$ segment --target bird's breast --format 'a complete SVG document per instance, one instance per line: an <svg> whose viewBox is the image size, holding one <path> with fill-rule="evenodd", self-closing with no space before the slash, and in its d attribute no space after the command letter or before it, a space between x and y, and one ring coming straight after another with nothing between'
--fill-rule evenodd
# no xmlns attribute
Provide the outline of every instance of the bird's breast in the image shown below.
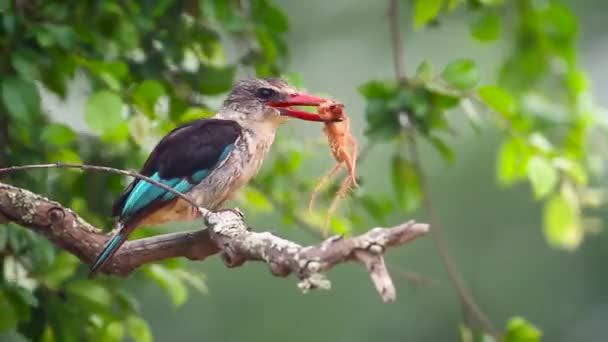
<svg viewBox="0 0 608 342"><path fill-rule="evenodd" d="M270 134L258 135L250 130L244 129L242 134L236 142L234 149L224 163L219 166L213 171L199 184L190 191L190 195L201 205L209 209L214 210L221 208L224 202L230 199L258 173L263 163L274 140L274 134Z"/></svg>

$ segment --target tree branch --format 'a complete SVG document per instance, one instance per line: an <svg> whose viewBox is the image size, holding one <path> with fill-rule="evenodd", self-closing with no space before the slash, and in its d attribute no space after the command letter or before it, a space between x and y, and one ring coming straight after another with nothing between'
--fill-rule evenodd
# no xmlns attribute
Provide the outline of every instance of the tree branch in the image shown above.
<svg viewBox="0 0 608 342"><path fill-rule="evenodd" d="M362 235L348 238L335 236L325 240L318 245L303 246L267 232L252 232L243 221L243 215L237 210L223 210L216 212L208 212L204 217L207 228L195 231L166 234L127 242L118 252L103 272L116 275L126 276L143 264L174 257L184 257L194 260L202 260L216 254L221 254L227 267L241 266L245 261L262 261L268 264L272 275L284 277L294 273L300 280L298 286L304 291L317 288L329 288L330 284L323 274L338 264L349 261L357 261L365 265L376 288L386 303L396 299L395 289L382 257L388 248L401 245L427 233L430 226L411 221L389 228L375 228ZM57 246L75 255L85 263L91 264L109 237L99 229L92 226L71 210L58 203L26 190L0 183L0 218L15 222L46 237Z"/></svg>

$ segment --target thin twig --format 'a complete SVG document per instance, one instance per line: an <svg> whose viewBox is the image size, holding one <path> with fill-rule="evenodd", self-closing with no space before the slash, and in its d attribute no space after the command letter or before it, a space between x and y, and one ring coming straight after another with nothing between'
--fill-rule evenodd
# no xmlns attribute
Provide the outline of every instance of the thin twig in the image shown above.
<svg viewBox="0 0 608 342"><path fill-rule="evenodd" d="M418 152L416 138L411 133L409 136L409 153L411 158L411 162L419 182L422 194L422 202L424 209L429 216L430 221L433 226L431 237L447 272L450 280L456 289L462 304L465 308L484 329L496 337L500 335L491 321L476 302L466 285L454 261L450 255L441 225L439 224L431 196L430 190L424 174Z"/></svg>
<svg viewBox="0 0 608 342"><path fill-rule="evenodd" d="M156 180L133 171L128 171L110 167L82 164L68 163L56 162L58 163L44 164L37 164L18 166L13 166L4 168L0 168L0 175L19 171L39 169L66 168L88 170L111 173L124 175L146 181L163 189L179 197L189 203L200 212L204 218L209 212L208 210L197 205L194 200L182 193Z"/></svg>
<svg viewBox="0 0 608 342"><path fill-rule="evenodd" d="M493 324L477 303L465 284L455 263L449 253L442 229L438 222L431 196L430 190L424 174L418 153L415 135L406 133L409 138L409 149L411 160L417 176L422 192L422 200L424 209L430 217L430 221L433 228L431 235L441 260L445 267L449 278L456 290L462 304L473 316L476 321L488 332L498 339L499 334ZM395 77L403 86L407 78L404 72L404 63L402 42L403 38L401 34L399 14L399 0L389 0L388 12L388 16L392 42L394 63L395 67Z"/></svg>
<svg viewBox="0 0 608 342"><path fill-rule="evenodd" d="M399 17L400 13L399 6L399 0L389 0L389 4L387 14L391 35L393 54L393 59L395 74L397 77L397 81L403 84L407 83L407 78L405 71L403 57L403 50L404 52L400 23L401 22Z"/></svg>

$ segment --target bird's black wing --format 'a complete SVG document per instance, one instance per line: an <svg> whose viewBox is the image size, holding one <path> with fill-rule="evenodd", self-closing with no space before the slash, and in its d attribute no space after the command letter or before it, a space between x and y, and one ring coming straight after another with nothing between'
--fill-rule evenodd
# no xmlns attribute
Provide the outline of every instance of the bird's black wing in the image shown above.
<svg viewBox="0 0 608 342"><path fill-rule="evenodd" d="M161 182L181 192L186 192L203 179L219 164L227 158L241 132L240 126L234 121L217 119L200 119L177 127L163 138L152 151L142 169L140 173ZM113 215L119 217L130 216L154 203L174 199L174 195L161 188L135 178L115 202L113 208Z"/></svg>

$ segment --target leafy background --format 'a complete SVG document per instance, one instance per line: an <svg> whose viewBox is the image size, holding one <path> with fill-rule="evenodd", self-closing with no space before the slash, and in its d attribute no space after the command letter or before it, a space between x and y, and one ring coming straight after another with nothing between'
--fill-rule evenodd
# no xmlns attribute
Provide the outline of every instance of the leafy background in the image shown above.
<svg viewBox="0 0 608 342"><path fill-rule="evenodd" d="M602 1L451 0L399 1L406 78L395 75L390 32L384 2L350 1L218 1L94 2L18 1L0 0L0 165L66 161L139 169L146 155L163 134L181 122L210 115L237 77L283 75L300 87L346 102L356 135L367 152L360 166L361 185L331 222L334 233L349 233L414 218L442 227L452 261L457 264L473 296L508 341L575 341L600 340L608 313L604 267L606 235L603 231L603 170L606 148L601 86L608 76L601 64L607 53ZM26 230L9 223L0 229L0 338L13 341L132 340L294 340L472 340L490 332L460 302L430 237L389 254L389 266L395 274L399 296L397 304L382 304L360 268L350 264L332 271L333 291L300 295L293 281L271 278L262 264L227 272L218 259L201 263L173 260L144 267L128 279L105 277L87 280L85 265ZM249 223L258 229L270 229L304 243L313 243L325 212L306 213L307 199L313 184L333 164L317 125L294 122L282 128L272 153L256 181L233 203L246 211ZM71 207L94 224L110 228L109 210L112 200L128 181L119 177L60 170L14 174L1 180L42 193ZM141 230L134 238L174 230L175 226Z"/></svg>

